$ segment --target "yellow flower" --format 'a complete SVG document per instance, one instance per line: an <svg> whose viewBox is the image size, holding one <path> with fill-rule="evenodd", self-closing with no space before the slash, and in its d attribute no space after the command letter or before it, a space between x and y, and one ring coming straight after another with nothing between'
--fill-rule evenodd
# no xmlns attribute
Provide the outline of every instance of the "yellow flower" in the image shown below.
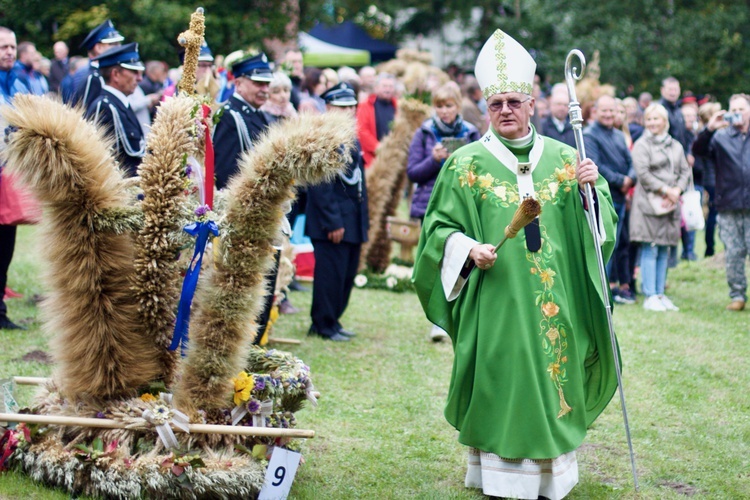
<svg viewBox="0 0 750 500"><path fill-rule="evenodd" d="M563 169L556 168L555 171L555 176L559 182L563 182L568 179L567 178L567 174L565 170Z"/></svg>
<svg viewBox="0 0 750 500"><path fill-rule="evenodd" d="M486 174L481 176L478 179L480 183L480 187L483 188L489 188L494 183L494 179L492 175L489 173Z"/></svg>
<svg viewBox="0 0 750 500"><path fill-rule="evenodd" d="M556 195L558 191L559 187L559 183L557 182L551 182L549 185L550 192L552 197L554 198Z"/></svg>
<svg viewBox="0 0 750 500"><path fill-rule="evenodd" d="M550 363L548 366L547 371L550 375L551 379L555 379L560 373L560 365L557 363Z"/></svg>
<svg viewBox="0 0 750 500"><path fill-rule="evenodd" d="M468 171L467 174L466 181L469 187L473 187L477 179L477 178L476 174L472 171Z"/></svg>
<svg viewBox="0 0 750 500"><path fill-rule="evenodd" d="M254 379L252 375L249 375L243 371L236 377L231 380L234 382L234 402L237 407L242 403L249 400L251 392L254 386Z"/></svg>
<svg viewBox="0 0 750 500"><path fill-rule="evenodd" d="M567 356L563 356L565 357L562 357L561 361L562 363L566 363L568 359Z"/></svg>
<svg viewBox="0 0 750 500"><path fill-rule="evenodd" d="M542 306L542 311L545 316L549 318L556 316L559 312L559 306L553 302L545 302Z"/></svg>
<svg viewBox="0 0 750 500"><path fill-rule="evenodd" d="M547 336L553 345L554 345L556 341L559 337L559 332L557 328L552 327L547 333Z"/></svg>
<svg viewBox="0 0 750 500"><path fill-rule="evenodd" d="M545 269L540 272L541 283L542 281L543 285L545 283L549 283L549 286L553 286L554 282L554 276L556 276L556 272L554 270L550 269Z"/></svg>
<svg viewBox="0 0 750 500"><path fill-rule="evenodd" d="M157 398L153 395L149 393L145 393L140 396L140 399L145 402L150 402L157 401Z"/></svg>
<svg viewBox="0 0 750 500"><path fill-rule="evenodd" d="M503 201L506 201L507 195L507 187L505 186L496 186L494 189L494 194Z"/></svg>

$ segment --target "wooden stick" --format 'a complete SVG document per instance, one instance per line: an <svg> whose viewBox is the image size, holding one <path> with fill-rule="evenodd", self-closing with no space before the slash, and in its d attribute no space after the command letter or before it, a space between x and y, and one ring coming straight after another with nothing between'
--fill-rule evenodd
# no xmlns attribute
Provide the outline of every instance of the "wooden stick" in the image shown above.
<svg viewBox="0 0 750 500"><path fill-rule="evenodd" d="M268 340L269 343L286 344L297 345L301 344L301 341L296 339L283 338L275 337L269 337Z"/></svg>
<svg viewBox="0 0 750 500"><path fill-rule="evenodd" d="M270 437L314 438L315 432L311 430L256 427L197 424L191 424L187 427L191 433L205 434L217 434ZM106 419L62 416L0 413L0 421L70 426L88 427L112 429L124 429L128 427L124 423ZM173 427L174 431L185 432L177 427Z"/></svg>
<svg viewBox="0 0 750 500"><path fill-rule="evenodd" d="M50 378L40 377L32 377L16 376L12 378L16 384L21 385L43 385L50 381Z"/></svg>

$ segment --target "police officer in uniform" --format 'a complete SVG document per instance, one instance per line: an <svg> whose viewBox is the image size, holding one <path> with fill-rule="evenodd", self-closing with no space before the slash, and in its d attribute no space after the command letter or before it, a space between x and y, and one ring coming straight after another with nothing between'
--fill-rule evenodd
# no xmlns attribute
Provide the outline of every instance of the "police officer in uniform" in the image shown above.
<svg viewBox="0 0 750 500"><path fill-rule="evenodd" d="M343 328L340 319L347 306L358 267L361 244L367 241L369 221L363 159L358 140L352 153L352 160L345 171L327 183L308 187L305 232L312 239L315 261L314 282L311 312L312 325L308 333L334 341L348 341L356 334ZM327 110L338 109L349 111L354 121L357 103L356 93L351 86L343 82L320 95L326 103Z"/></svg>
<svg viewBox="0 0 750 500"><path fill-rule="evenodd" d="M146 143L141 126L130 106L127 96L133 93L136 87L141 80L144 67L139 57L137 43L132 43L113 48L96 58L104 83L100 94L88 108L85 117L105 127L115 140L115 154L122 169L130 176L135 176L146 150Z"/></svg>
<svg viewBox="0 0 750 500"><path fill-rule="evenodd" d="M229 178L238 171L237 163L242 152L253 149L253 143L259 136L273 121L272 117L259 109L269 98L269 84L274 78L266 55L261 53L255 56L241 60L232 65L232 72L235 78L235 92L223 107L223 112L214 132L216 188L221 189L227 186Z"/></svg>
<svg viewBox="0 0 750 500"><path fill-rule="evenodd" d="M87 50L90 62L88 67L78 70L73 77L73 85L74 91L68 104L75 105L80 103L84 104L84 109L88 109L90 105L98 96L104 83L99 72L99 67L95 60L105 52L112 48L120 45L124 38L115 28L112 21L108 19L91 31L79 47Z"/></svg>
<svg viewBox="0 0 750 500"><path fill-rule="evenodd" d="M273 74L266 55L261 53L254 56L242 59L233 64L231 69L235 79L235 92L223 107L221 118L214 131L213 139L215 152L215 172L216 188L221 189L226 187L230 178L239 171L238 160L242 153L253 148L253 143L275 119L259 109L269 98L269 83L273 80ZM266 330L272 308L280 254L278 247L275 257L276 265L266 276L267 293L263 310L257 319L258 331L254 343L259 344Z"/></svg>

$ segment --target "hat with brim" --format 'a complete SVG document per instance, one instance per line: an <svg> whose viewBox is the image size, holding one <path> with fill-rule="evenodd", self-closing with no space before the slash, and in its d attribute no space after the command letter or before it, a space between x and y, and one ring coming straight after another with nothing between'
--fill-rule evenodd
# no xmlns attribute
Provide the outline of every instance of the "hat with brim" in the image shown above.
<svg viewBox="0 0 750 500"><path fill-rule="evenodd" d="M135 71L143 71L145 68L139 56L137 43L135 42L112 48L92 60L98 63L100 69L114 66L118 66Z"/></svg>
<svg viewBox="0 0 750 500"><path fill-rule="evenodd" d="M97 43L104 43L106 44L122 42L124 38L115 28L111 20L108 19L92 30L87 36L79 47L88 50L92 50Z"/></svg>
<svg viewBox="0 0 750 500"><path fill-rule="evenodd" d="M344 82L342 82L332 87L322 94L321 97L325 102L328 105L340 107L347 107L356 106L358 103L355 91L351 86Z"/></svg>
<svg viewBox="0 0 750 500"><path fill-rule="evenodd" d="M261 52L260 54L240 60L232 65L231 70L235 78L241 77L245 77L257 82L266 82L270 83L273 79L273 74L267 56Z"/></svg>

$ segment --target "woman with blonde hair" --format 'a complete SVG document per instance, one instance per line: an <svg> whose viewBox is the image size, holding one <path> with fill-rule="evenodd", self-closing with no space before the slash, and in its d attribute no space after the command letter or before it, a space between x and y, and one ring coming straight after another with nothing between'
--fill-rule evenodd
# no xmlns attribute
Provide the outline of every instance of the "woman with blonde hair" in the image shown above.
<svg viewBox="0 0 750 500"><path fill-rule="evenodd" d="M645 310L656 311L679 310L664 293L666 281L669 247L679 243L681 217L679 203L681 194L688 186L690 171L682 146L668 134L669 125L667 109L659 104L650 104L644 113L646 131L635 144L632 151L633 164L638 177L633 199L629 232L631 241L641 243L640 269L641 273L642 291L646 298L643 305Z"/></svg>
<svg viewBox="0 0 750 500"><path fill-rule="evenodd" d="M422 220L436 180L445 161L458 147L480 139L479 130L470 123L464 122L460 114L462 99L460 90L456 82L449 82L433 90L432 97L434 112L433 116L424 122L414 135L409 152L407 166L407 174L410 180L416 184L410 211L411 217ZM432 340L437 342L448 338L447 333L434 325L430 335Z"/></svg>

